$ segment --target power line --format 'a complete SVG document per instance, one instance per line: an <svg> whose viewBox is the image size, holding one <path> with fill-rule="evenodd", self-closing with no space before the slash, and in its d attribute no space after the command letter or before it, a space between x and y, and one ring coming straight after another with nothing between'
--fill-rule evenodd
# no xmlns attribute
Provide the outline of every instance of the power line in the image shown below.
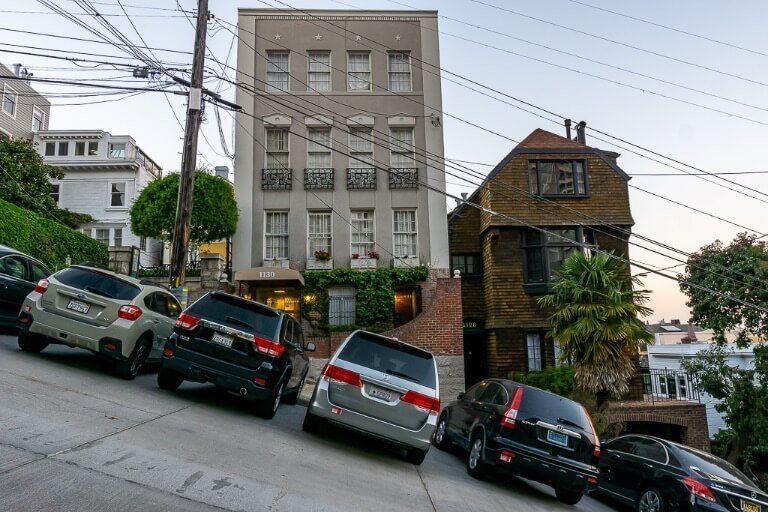
<svg viewBox="0 0 768 512"><path fill-rule="evenodd" d="M141 87L115 86L105 84L80 82L69 80L55 80L31 77L2 76L3 79L11 80L32 81L43 83L59 84L76 86L81 87L88 87L108 89L116 89L126 91L164 92L169 93L186 95L186 93L175 91L167 91L155 88ZM165 86L175 85L175 84L168 82Z"/></svg>

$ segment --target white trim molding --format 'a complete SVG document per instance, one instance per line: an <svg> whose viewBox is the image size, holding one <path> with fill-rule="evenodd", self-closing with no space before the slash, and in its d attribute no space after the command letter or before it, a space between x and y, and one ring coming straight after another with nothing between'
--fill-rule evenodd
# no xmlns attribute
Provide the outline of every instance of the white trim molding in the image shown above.
<svg viewBox="0 0 768 512"><path fill-rule="evenodd" d="M350 126L374 126L375 122L375 117L367 115L360 113L362 114L357 114L348 118L346 124Z"/></svg>
<svg viewBox="0 0 768 512"><path fill-rule="evenodd" d="M410 116L403 114L399 114L392 116L388 117L387 120L389 126L416 126L416 119L414 116Z"/></svg>
<svg viewBox="0 0 768 512"><path fill-rule="evenodd" d="M276 113L268 116L263 116L263 125L271 127L287 127L291 126L292 122L292 118L290 116L283 114Z"/></svg>

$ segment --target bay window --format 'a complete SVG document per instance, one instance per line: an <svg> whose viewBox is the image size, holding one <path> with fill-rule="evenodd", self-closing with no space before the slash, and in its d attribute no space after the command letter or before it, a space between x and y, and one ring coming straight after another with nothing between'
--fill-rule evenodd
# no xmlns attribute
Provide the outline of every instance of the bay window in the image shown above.
<svg viewBox="0 0 768 512"><path fill-rule="evenodd" d="M526 285L547 284L555 280L563 262L575 251L580 250L586 245L595 245L594 234L591 229L578 227L568 228L547 228L544 232L532 229L526 230L524 234L523 246L524 252L524 280Z"/></svg>

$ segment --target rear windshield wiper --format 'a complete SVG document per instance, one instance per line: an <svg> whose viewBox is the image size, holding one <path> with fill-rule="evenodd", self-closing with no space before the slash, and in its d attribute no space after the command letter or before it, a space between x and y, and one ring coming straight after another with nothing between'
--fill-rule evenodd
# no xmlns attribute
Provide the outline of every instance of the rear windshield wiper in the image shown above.
<svg viewBox="0 0 768 512"><path fill-rule="evenodd" d="M116 298L115 297L108 293L98 289L88 286L82 288L86 291L112 299Z"/></svg>
<svg viewBox="0 0 768 512"><path fill-rule="evenodd" d="M570 420L563 418L558 418L556 422L572 426L580 429L584 429L584 427Z"/></svg>
<svg viewBox="0 0 768 512"><path fill-rule="evenodd" d="M253 326L248 323L231 316L225 316L225 321L243 326L248 328L254 331L256 330Z"/></svg>
<svg viewBox="0 0 768 512"><path fill-rule="evenodd" d="M392 375L402 377L416 382L420 382L420 379L418 379L410 375L390 369L388 369L383 372L390 375Z"/></svg>

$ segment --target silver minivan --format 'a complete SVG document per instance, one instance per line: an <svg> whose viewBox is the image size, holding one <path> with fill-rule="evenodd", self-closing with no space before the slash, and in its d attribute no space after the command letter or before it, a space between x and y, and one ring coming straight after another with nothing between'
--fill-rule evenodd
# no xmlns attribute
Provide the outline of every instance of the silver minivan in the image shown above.
<svg viewBox="0 0 768 512"><path fill-rule="evenodd" d="M321 424L328 422L359 431L405 448L407 461L420 465L427 454L440 410L438 377L435 358L430 352L385 336L359 330L348 337L330 359L317 383L303 423L303 430L313 433L318 431Z"/></svg>

